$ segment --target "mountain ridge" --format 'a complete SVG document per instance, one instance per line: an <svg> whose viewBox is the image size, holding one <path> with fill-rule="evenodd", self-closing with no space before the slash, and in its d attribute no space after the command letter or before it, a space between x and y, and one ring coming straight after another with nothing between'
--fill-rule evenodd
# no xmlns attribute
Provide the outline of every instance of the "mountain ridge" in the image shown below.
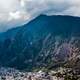
<svg viewBox="0 0 80 80"><path fill-rule="evenodd" d="M59 15L48 16L46 15L41 15L32 20L28 23L26 24L25 22L25 24L16 28L14 28L10 29L5 32L1 32L0 34L2 35L4 33L8 33L9 31L13 31L13 30L21 28L23 26L23 27L27 26L36 20L42 17L42 18L45 17L43 18L48 17L49 19L49 17L53 18L51 17L55 18L56 17L62 17L69 18L73 18L79 20L80 18L78 17L69 16Z"/></svg>
<svg viewBox="0 0 80 80"><path fill-rule="evenodd" d="M66 61L71 55L72 53L70 51L72 47L72 46L78 48L76 47L80 48L80 45L78 45L80 40L78 37L80 37L80 18L76 17L68 16L51 16L41 15L39 16L27 24L24 25L20 27L9 30L6 32L1 34L0 37L0 64L1 66L5 66L14 67L20 69L25 69L30 70L34 68L34 67L36 68L40 66L43 67L49 67L57 65L58 66L62 65L61 63ZM78 41L77 43L75 42Z"/></svg>

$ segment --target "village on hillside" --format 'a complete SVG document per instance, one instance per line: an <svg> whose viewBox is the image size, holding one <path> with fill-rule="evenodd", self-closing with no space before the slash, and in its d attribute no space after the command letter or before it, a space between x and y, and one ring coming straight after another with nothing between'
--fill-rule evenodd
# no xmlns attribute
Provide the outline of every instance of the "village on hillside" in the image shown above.
<svg viewBox="0 0 80 80"><path fill-rule="evenodd" d="M44 72L41 70L37 72L24 72L17 70L16 70L12 68L1 68L0 71L0 80L80 80L80 76L78 71L73 71L72 73L72 69L67 69L59 68L59 70L58 71L54 71L52 70L49 72ZM77 75L76 76L76 74L77 74Z"/></svg>

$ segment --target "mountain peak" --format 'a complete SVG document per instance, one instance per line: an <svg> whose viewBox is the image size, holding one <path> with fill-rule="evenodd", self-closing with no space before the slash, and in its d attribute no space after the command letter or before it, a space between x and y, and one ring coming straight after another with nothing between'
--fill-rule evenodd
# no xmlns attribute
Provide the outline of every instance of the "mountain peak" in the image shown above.
<svg viewBox="0 0 80 80"><path fill-rule="evenodd" d="M53 16L41 15L31 21L27 24L23 25L20 27L13 29L9 30L6 32L1 34L0 37L0 63L2 66L6 66L13 67L20 69L24 69L26 68L30 70L35 67L39 67L40 66L44 67L47 66L48 68L48 64L54 62L52 63L55 65L52 65L49 67L53 66L58 65L59 60L60 61L64 61L68 59L69 54L73 54L70 52L72 48L72 47L76 47L80 48L79 46L80 38L80 18L76 17L68 16L58 16L60 15ZM57 63L58 64L55 64L53 63ZM74 36L74 40L73 38ZM78 36L79 38L77 38Z"/></svg>

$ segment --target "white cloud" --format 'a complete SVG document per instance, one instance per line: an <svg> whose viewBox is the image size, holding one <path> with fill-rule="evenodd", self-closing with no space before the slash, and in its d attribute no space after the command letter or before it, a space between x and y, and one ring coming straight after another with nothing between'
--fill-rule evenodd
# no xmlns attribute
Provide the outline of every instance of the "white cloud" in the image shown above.
<svg viewBox="0 0 80 80"><path fill-rule="evenodd" d="M11 12L9 13L10 17L9 15L9 20L16 19L22 18L21 17L21 15L19 11L15 11L17 12Z"/></svg>
<svg viewBox="0 0 80 80"><path fill-rule="evenodd" d="M17 0L0 0L0 13L5 12L3 13L8 13L10 11L14 11L19 9L19 1Z"/></svg>
<svg viewBox="0 0 80 80"><path fill-rule="evenodd" d="M22 22L28 21L37 16L40 14L44 14L42 13L49 15L64 15L79 16L80 18L80 0L0 0L0 23L6 23L4 22L9 23L20 24ZM4 27L0 27L0 29L2 28Z"/></svg>

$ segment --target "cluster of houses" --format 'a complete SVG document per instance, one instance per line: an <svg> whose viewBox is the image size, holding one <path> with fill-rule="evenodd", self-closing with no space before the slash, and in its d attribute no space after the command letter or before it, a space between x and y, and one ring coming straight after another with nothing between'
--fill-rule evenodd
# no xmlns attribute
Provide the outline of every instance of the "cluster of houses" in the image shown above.
<svg viewBox="0 0 80 80"><path fill-rule="evenodd" d="M55 73L55 72L51 72L51 74L47 72L40 71L36 72L21 72L18 70L17 70L10 68L0 68L0 80L63 80L65 79L61 78L60 79L55 76L52 76L53 73Z"/></svg>
<svg viewBox="0 0 80 80"><path fill-rule="evenodd" d="M0 80L66 80L64 77L65 77L65 69L61 68L58 70L58 73L56 71L44 72L40 70L40 71L37 71L37 72L22 72L23 71L16 70L12 68L0 68ZM78 79L74 79L74 80L78 80ZM69 70L69 72L72 70ZM62 73L60 74L60 73ZM61 75L62 74L62 75Z"/></svg>

